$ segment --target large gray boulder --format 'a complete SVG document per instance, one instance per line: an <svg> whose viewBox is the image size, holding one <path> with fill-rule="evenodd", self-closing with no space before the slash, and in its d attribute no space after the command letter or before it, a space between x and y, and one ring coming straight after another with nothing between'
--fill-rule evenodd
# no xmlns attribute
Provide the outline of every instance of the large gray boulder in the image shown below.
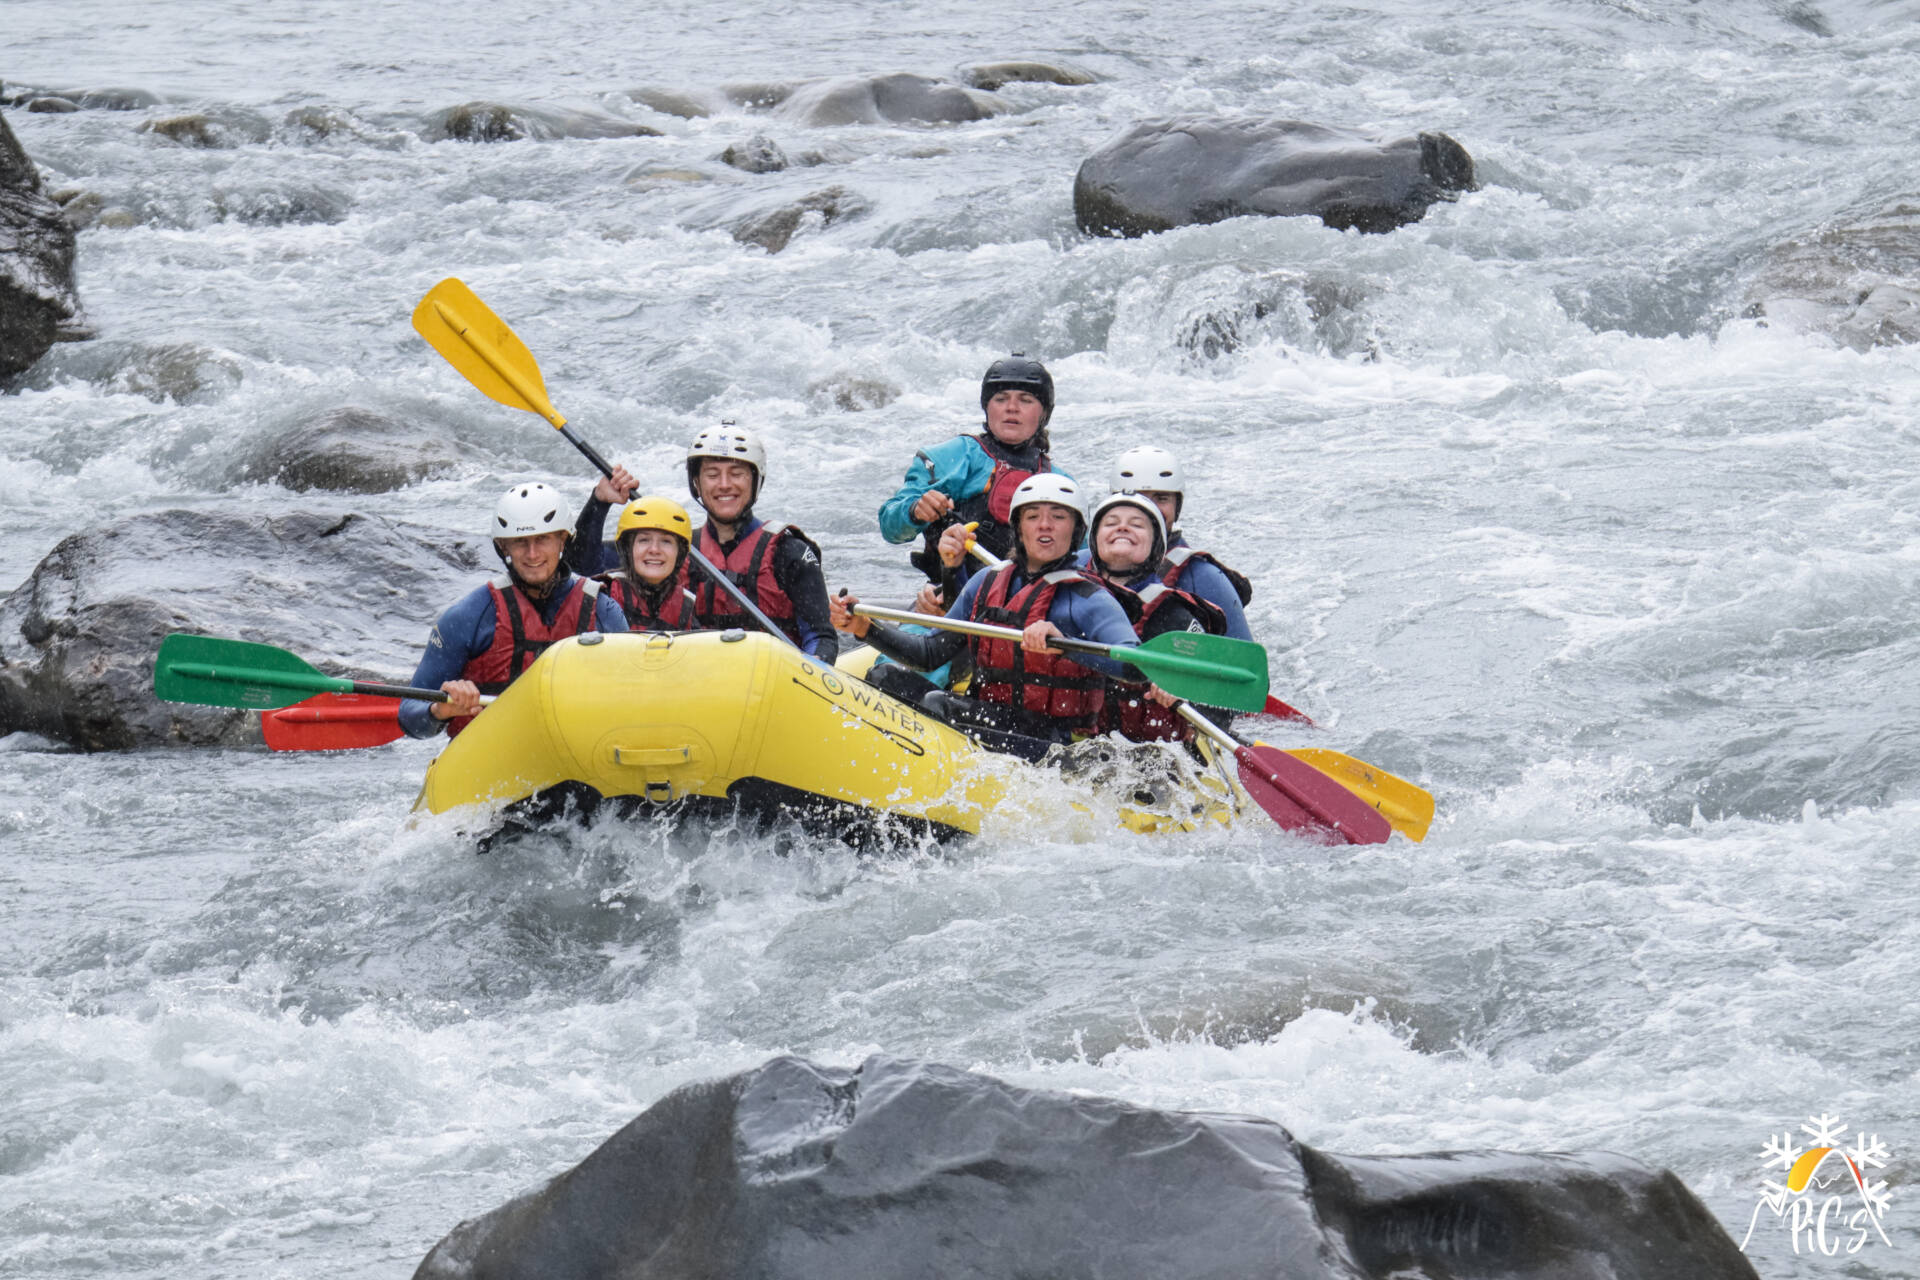
<svg viewBox="0 0 1920 1280"><path fill-rule="evenodd" d="M377 517L296 512L275 518L175 510L130 518L62 541L0 606L0 735L25 730L88 751L169 745L236 745L259 741L258 717L250 712L159 702L152 692L152 665L162 638L176 630L268 643L293 650L328 672L392 681L412 671L436 614L490 570L477 541Z"/></svg>
<svg viewBox="0 0 1920 1280"><path fill-rule="evenodd" d="M405 422L363 407L347 405L300 417L283 430L266 432L236 468L234 478L244 482L272 481L299 492L316 489L362 493L388 492L453 469L462 451L455 439L434 427Z"/></svg>
<svg viewBox="0 0 1920 1280"><path fill-rule="evenodd" d="M1855 350L1920 342L1920 200L1908 199L1866 216L1838 220L1805 237L1782 244L1766 255L1747 289L1746 315L1797 331L1823 334Z"/></svg>
<svg viewBox="0 0 1920 1280"><path fill-rule="evenodd" d="M1433 201L1451 199L1474 186L1472 157L1447 134L1425 132L1393 138L1288 119L1187 116L1141 121L1082 163L1074 184L1076 222L1087 234L1131 237L1245 215L1318 217L1330 227L1380 233L1422 218Z"/></svg>
<svg viewBox="0 0 1920 1280"><path fill-rule="evenodd" d="M953 1068L875 1056L851 1071L784 1057L728 1079L686 1086L659 1101L576 1166L539 1189L454 1229L419 1265L415 1280L676 1280L877 1280L884 1277L1046 1277L1050 1280L1380 1280L1415 1276L1451 1280L1754 1280L1755 1273L1717 1222L1674 1176L1617 1156L1481 1153L1359 1158L1327 1155L1297 1143L1281 1126L1257 1117L1156 1111L1106 1099L1033 1091Z"/></svg>
<svg viewBox="0 0 1920 1280"><path fill-rule="evenodd" d="M40 358L56 342L91 337L82 313L72 271L77 236L58 205L43 191L39 172L0 114L0 383L19 374Z"/></svg>

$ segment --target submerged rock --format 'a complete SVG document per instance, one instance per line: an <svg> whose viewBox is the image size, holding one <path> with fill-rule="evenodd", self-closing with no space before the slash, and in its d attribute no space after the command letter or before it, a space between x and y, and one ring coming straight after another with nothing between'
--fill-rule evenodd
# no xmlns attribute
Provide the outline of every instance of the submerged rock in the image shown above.
<svg viewBox="0 0 1920 1280"><path fill-rule="evenodd" d="M483 566L477 541L372 516L300 513L273 518L176 510L135 517L63 540L0 606L0 735L25 730L88 751L171 745L236 745L259 741L258 716L251 712L160 702L153 694L153 663L162 637L176 630L270 643L293 650L324 670L390 680L411 671L428 628L440 609L474 584ZM379 670L340 665L341 657L380 663Z"/></svg>
<svg viewBox="0 0 1920 1280"><path fill-rule="evenodd" d="M745 172L757 174L782 171L789 167L790 162L785 154L773 140L763 135L756 135L744 142L730 145L718 157L723 163Z"/></svg>
<svg viewBox="0 0 1920 1280"><path fill-rule="evenodd" d="M571 108L475 101L437 111L427 118L425 136L430 141L451 140L480 143L524 140L595 139L661 135L661 131L602 112Z"/></svg>
<svg viewBox="0 0 1920 1280"><path fill-rule="evenodd" d="M407 423L358 406L341 406L298 421L285 430L268 434L236 471L235 479L246 482L273 481L298 492L316 489L363 493L387 492L454 468L459 450L457 442L439 430Z"/></svg>
<svg viewBox="0 0 1920 1280"><path fill-rule="evenodd" d="M1022 82L1045 83L1066 86L1082 86L1097 83L1097 77L1082 69L1039 62L1010 61L1004 62L971 64L960 68L960 79L966 86L985 91L995 91L1010 83Z"/></svg>
<svg viewBox="0 0 1920 1280"><path fill-rule="evenodd" d="M898 387L883 380L858 376L850 373L838 373L810 383L807 389L811 399L817 406L847 412L859 412L883 408L896 400L901 393Z"/></svg>
<svg viewBox="0 0 1920 1280"><path fill-rule="evenodd" d="M655 1104L576 1166L539 1189L455 1228L419 1265L415 1280L646 1280L710 1275L742 1280L846 1280L881 1276L1280 1280L1375 1280L1419 1276L1465 1280L1755 1280L1755 1272L1712 1216L1674 1176L1610 1154L1528 1155L1488 1152L1361 1158L1329 1155L1300 1144L1281 1126L1256 1117L1151 1110L1107 1099L1027 1090L954 1068L874 1056L852 1071L784 1057L728 1079L685 1086Z"/></svg>
<svg viewBox="0 0 1920 1280"><path fill-rule="evenodd" d="M1746 315L1798 331L1823 333L1856 350L1920 342L1920 201L1905 201L1858 221L1837 223L1806 239L1786 243L1771 252L1747 291Z"/></svg>
<svg viewBox="0 0 1920 1280"><path fill-rule="evenodd" d="M76 233L59 206L43 190L38 169L15 138L4 117L0 115L0 381L11 379L33 365L54 343L91 337L80 307L73 275Z"/></svg>
<svg viewBox="0 0 1920 1280"><path fill-rule="evenodd" d="M139 126L138 132L155 134L186 146L203 149L216 149L231 145L224 131L206 114L193 113L178 116L146 121Z"/></svg>
<svg viewBox="0 0 1920 1280"><path fill-rule="evenodd" d="M82 110L79 105L67 98L56 96L42 96L30 100L26 105L26 110L30 113L73 113Z"/></svg>
<svg viewBox="0 0 1920 1280"><path fill-rule="evenodd" d="M1131 237L1245 215L1318 217L1330 227L1380 233L1421 218L1431 203L1473 188L1473 163L1463 147L1443 133L1423 133L1393 138L1285 119L1184 116L1138 123L1081 164L1074 184L1076 222L1087 234Z"/></svg>
<svg viewBox="0 0 1920 1280"><path fill-rule="evenodd" d="M816 126L892 123L962 123L985 119L1004 112L1008 107L990 94L930 77L905 73L842 77L802 83L781 101L775 114L797 123Z"/></svg>
<svg viewBox="0 0 1920 1280"><path fill-rule="evenodd" d="M837 185L811 193L792 204L751 216L734 225L733 237L740 242L760 245L772 253L778 253L786 247L810 218L825 226L864 214L871 206L857 194Z"/></svg>

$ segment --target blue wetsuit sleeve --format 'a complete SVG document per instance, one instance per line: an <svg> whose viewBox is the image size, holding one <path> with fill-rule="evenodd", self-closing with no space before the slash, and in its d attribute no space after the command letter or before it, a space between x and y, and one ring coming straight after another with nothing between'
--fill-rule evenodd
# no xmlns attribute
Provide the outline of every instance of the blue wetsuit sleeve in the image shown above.
<svg viewBox="0 0 1920 1280"><path fill-rule="evenodd" d="M1085 590L1063 590L1056 594L1048 616L1064 635L1105 644L1131 647L1137 645L1138 639L1119 602L1105 590L1089 589ZM1122 677L1126 670L1124 664L1106 656L1076 653L1071 656L1075 662L1114 677Z"/></svg>
<svg viewBox="0 0 1920 1280"><path fill-rule="evenodd" d="M623 610L610 594L603 592L596 597L595 613L596 625L601 632L622 633L630 630L629 624Z"/></svg>
<svg viewBox="0 0 1920 1280"><path fill-rule="evenodd" d="M928 490L937 489L958 502L982 492L992 471L992 462L974 439L963 436L942 442L919 452L908 466L903 484L879 510L879 524L884 537L890 543L907 543L919 536L926 526L911 517L911 508Z"/></svg>
<svg viewBox="0 0 1920 1280"><path fill-rule="evenodd" d="M1230 580L1214 565L1196 558L1188 563L1177 582L1179 588L1220 607L1226 616L1227 635L1233 638L1249 641L1253 639L1238 594Z"/></svg>
<svg viewBox="0 0 1920 1280"><path fill-rule="evenodd" d="M483 586L450 606L437 620L420 661L409 683L416 688L438 689L445 682L457 679L468 662L491 646L494 627L494 612L490 590ZM398 716L403 731L415 738L433 737L445 731L446 722L431 716L432 703L418 699L401 700Z"/></svg>

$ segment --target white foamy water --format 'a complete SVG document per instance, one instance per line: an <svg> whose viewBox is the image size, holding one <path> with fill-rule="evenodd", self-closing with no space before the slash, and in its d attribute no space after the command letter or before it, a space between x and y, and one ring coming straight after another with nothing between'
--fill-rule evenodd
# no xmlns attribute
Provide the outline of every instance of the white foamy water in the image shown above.
<svg viewBox="0 0 1920 1280"><path fill-rule="evenodd" d="M1918 348L1859 350L1745 319L1747 288L1771 247L1912 198L1920 10L1895 2L1324 7L1299 14L1213 4L1116 15L1107 6L663 7L628 20L592 3L493 8L452 24L436 6L8 5L0 81L49 89L141 88L168 100L149 110L7 115L55 187L84 187L121 215L81 233L78 280L98 339L57 349L0 403L0 589L20 583L63 536L136 511L365 511L471 532L504 481L533 474L584 494L584 462L539 422L479 398L412 334L411 306L440 277L465 277L530 343L559 407L600 450L671 491L683 441L720 416L763 430L775 459L765 508L820 537L832 583L899 595L913 578L872 520L915 447L970 426L980 369L1009 348L1041 354L1057 376L1056 456L1084 478L1136 441L1178 448L1193 472L1189 532L1256 578L1250 621L1272 652L1276 692L1330 726L1314 736L1433 789L1442 815L1426 843L1331 854L1264 830L1083 841L1069 823L877 863L800 836L597 827L480 857L449 821L404 825L429 745L327 757L239 751L69 755L16 736L0 758L0 1274L403 1276L447 1228L568 1166L669 1088L793 1051L844 1064L879 1049L1157 1105L1250 1111L1336 1152L1607 1148L1677 1171L1738 1238L1758 1198L1764 1141L1827 1112L1891 1147L1889 1236L1845 1260L1810 1256L1764 1222L1750 1250L1765 1276L1920 1275L1914 901L1920 843ZM1177 111L1266 112L1336 124L1448 131L1476 157L1483 188L1388 236L1357 237L1301 220L1237 221L1125 243L1082 239L1071 218L1073 169L1129 121ZM1011 114L964 126L808 128L736 110L681 120L627 92L1018 58L1070 61L1103 77L1093 86L1011 85ZM300 493L237 479L236 458L294 420L347 403L439 427L461 443L453 472L387 495ZM478 145L426 141L428 114L476 98L594 111L665 135ZM771 255L732 238L733 221L838 184L868 207ZM753 177L715 158L757 132L824 163ZM232 145L200 151L136 130L143 119L204 111ZM888 389L883 408L846 412L834 392L856 380ZM395 625L423 635L445 600L417 600Z"/></svg>

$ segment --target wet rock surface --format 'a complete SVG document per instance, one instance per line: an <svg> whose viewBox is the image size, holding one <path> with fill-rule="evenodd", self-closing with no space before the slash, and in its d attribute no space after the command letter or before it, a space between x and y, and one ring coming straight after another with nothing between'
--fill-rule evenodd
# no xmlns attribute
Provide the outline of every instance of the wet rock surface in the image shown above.
<svg viewBox="0 0 1920 1280"><path fill-rule="evenodd" d="M1046 83L1064 86L1081 86L1097 83L1097 77L1079 68L1039 62L1021 61L970 64L961 68L959 74L961 82L969 87L985 91L995 91L1010 83Z"/></svg>
<svg viewBox="0 0 1920 1280"><path fill-rule="evenodd" d="M1675 1177L1616 1155L1472 1153L1360 1158L1330 1155L1299 1144L1280 1125L1254 1117L1150 1110L1107 1099L1026 1090L954 1068L877 1056L851 1071L785 1057L727 1079L686 1086L659 1101L576 1166L538 1190L456 1228L421 1262L415 1280L647 1280L652 1277L727 1276L742 1280L845 1280L889 1276L1177 1277L1181 1280L1377 1280L1415 1276L1517 1280L1750 1280L1756 1274L1714 1219Z"/></svg>
<svg viewBox="0 0 1920 1280"><path fill-rule="evenodd" d="M411 672L434 615L492 569L476 539L358 514L294 513L270 519L175 510L136 517L64 539L0 605L0 735L24 730L87 751L171 745L236 745L259 741L258 715L250 712L161 702L153 696L153 662L163 636L177 630L268 643L292 650L326 671L391 680Z"/></svg>
<svg viewBox="0 0 1920 1280"><path fill-rule="evenodd" d="M1138 123L1083 162L1075 178L1074 201L1077 223L1087 234L1131 237L1245 215L1318 217L1330 227L1381 233L1422 217L1434 201L1450 199L1474 185L1472 157L1445 133L1421 133L1394 138L1286 119L1180 116Z"/></svg>
<svg viewBox="0 0 1920 1280"><path fill-rule="evenodd" d="M1004 113L1010 107L1002 100L980 89L929 76L899 72L851 75L786 82L736 82L712 88L677 89L639 88L627 91L634 100L660 112L684 118L706 117L734 109L770 113L785 122L813 128L860 124L942 124L971 122Z"/></svg>
<svg viewBox="0 0 1920 1280"><path fill-rule="evenodd" d="M592 139L649 136L660 136L660 131L605 112L553 106L476 101L450 107L429 115L423 135L429 141L451 140L480 143L527 140Z"/></svg>
<svg viewBox="0 0 1920 1280"><path fill-rule="evenodd" d="M739 242L759 245L774 254L782 251L811 219L823 227L861 215L871 207L860 195L840 186L833 186L809 194L793 203L749 216L734 225L732 234Z"/></svg>
<svg viewBox="0 0 1920 1280"><path fill-rule="evenodd" d="M80 307L73 272L76 235L60 206L44 191L38 170L0 115L0 384L18 375L40 358L54 343L92 336Z"/></svg>
<svg viewBox="0 0 1920 1280"><path fill-rule="evenodd" d="M274 481L292 490L325 490L361 493L387 492L453 469L461 446L447 434L434 428L416 425L358 406L341 406L295 422L284 430L267 434L236 471L235 479L245 482Z"/></svg>
<svg viewBox="0 0 1920 1280"><path fill-rule="evenodd" d="M744 142L730 145L720 155L720 160L731 167L749 173L757 174L784 171L791 163L785 153L773 140L762 135L756 135Z"/></svg>
<svg viewBox="0 0 1920 1280"><path fill-rule="evenodd" d="M1798 331L1824 333L1855 350L1920 342L1920 199L1908 199L1866 217L1839 222L1801 240L1788 242L1770 253L1746 293L1746 315Z"/></svg>

